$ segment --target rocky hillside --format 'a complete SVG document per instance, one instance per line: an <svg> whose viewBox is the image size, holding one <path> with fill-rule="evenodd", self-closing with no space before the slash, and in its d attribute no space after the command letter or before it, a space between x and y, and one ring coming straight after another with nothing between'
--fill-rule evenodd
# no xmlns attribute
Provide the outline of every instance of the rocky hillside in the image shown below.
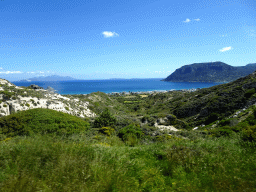
<svg viewBox="0 0 256 192"><path fill-rule="evenodd" d="M44 108L51 109L84 118L85 117L94 117L95 113L88 109L89 101L82 101L78 99L71 96L67 97L62 96L59 94L42 89L37 89L30 87L19 87L15 85L4 79L0 79L0 116L6 116L16 112L30 109L39 108Z"/></svg>
<svg viewBox="0 0 256 192"><path fill-rule="evenodd" d="M242 77L248 75L256 70L256 64L249 64L245 66L238 67L234 67L230 65L226 64L222 62L210 62L208 63L197 63L183 66L174 72L165 79L162 81L181 82L230 82Z"/></svg>

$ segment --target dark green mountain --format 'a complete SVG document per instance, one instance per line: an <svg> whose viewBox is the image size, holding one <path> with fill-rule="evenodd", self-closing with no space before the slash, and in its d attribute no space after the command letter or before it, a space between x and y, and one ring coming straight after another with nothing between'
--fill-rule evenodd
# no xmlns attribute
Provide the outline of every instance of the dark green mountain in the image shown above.
<svg viewBox="0 0 256 192"><path fill-rule="evenodd" d="M256 64L249 64L245 66L234 67L230 65L217 61L219 62L199 63L197 63L183 66L174 72L165 79L162 81L181 82L230 82L242 77L248 75L256 70Z"/></svg>

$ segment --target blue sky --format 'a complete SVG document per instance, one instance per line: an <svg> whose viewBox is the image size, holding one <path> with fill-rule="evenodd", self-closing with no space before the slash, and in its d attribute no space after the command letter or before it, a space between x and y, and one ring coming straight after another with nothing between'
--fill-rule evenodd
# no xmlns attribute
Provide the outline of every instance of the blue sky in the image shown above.
<svg viewBox="0 0 256 192"><path fill-rule="evenodd" d="M69 76L80 79L136 78L164 78L183 65L201 62L221 61L234 66L241 66L251 63L256 63L256 0L181 0L177 1L165 0L111 0L105 1L97 0L57 0L53 1L47 0L42 1L38 0L0 0L0 54L1 58L0 71L0 77L11 81L38 76L58 75Z"/></svg>

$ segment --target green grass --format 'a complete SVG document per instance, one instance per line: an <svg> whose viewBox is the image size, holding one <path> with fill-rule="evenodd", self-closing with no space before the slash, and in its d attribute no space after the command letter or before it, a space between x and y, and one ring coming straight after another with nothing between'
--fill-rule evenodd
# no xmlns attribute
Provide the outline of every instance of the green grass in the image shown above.
<svg viewBox="0 0 256 192"><path fill-rule="evenodd" d="M256 157L254 148L246 148L239 146L239 136L235 134L232 138L204 139L199 138L195 140L171 139L165 142L146 144L141 143L132 147L125 145L120 139L115 136L108 137L100 136L89 136L81 134L65 138L49 136L35 135L31 137L23 137L7 138L0 143L0 191L104 191L254 191L256 187L255 179L256 175Z"/></svg>

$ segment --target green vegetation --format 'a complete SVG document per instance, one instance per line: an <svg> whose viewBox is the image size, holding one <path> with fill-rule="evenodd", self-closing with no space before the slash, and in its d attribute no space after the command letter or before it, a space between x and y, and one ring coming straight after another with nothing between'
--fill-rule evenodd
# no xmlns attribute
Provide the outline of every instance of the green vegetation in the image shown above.
<svg viewBox="0 0 256 192"><path fill-rule="evenodd" d="M248 149L239 145L239 138L235 136L229 139L224 138L214 139L202 139L199 135L196 140L171 139L146 145L142 143L132 145L133 143L123 143L117 136L98 136L92 137L82 134L78 134L66 138L35 135L30 137L25 137L5 138L0 144L0 161L1 165L0 176L0 191L54 191L242 191L245 189L249 191L255 191L256 159L255 152Z"/></svg>
<svg viewBox="0 0 256 192"><path fill-rule="evenodd" d="M8 137L27 135L31 135L36 133L47 134L70 135L76 133L84 132L89 129L89 123L77 117L67 114L48 109L43 109L37 108L39 109L34 109L20 112L7 116L0 118L0 134L4 134Z"/></svg>
<svg viewBox="0 0 256 192"><path fill-rule="evenodd" d="M180 82L230 82L242 77L246 76L250 74L256 70L256 69L255 65L251 65L249 64L245 66L247 67L234 67L226 64L222 62L211 62L209 63L196 63L188 65L183 66L170 75L165 79L164 78L165 81Z"/></svg>
<svg viewBox="0 0 256 192"><path fill-rule="evenodd" d="M110 114L109 110L107 109L105 109L100 115L99 117L95 119L94 123L94 127L97 128L112 126L112 127L115 126L116 122L116 118Z"/></svg>
<svg viewBox="0 0 256 192"><path fill-rule="evenodd" d="M89 129L89 124L82 119L59 112L47 109L35 109L21 112L5 117L0 118L0 162L1 166L0 173L0 191L127 191L227 191L240 191L246 188L249 192L255 190L256 162L256 139L255 135L256 129L256 110L252 107L252 113L242 121L238 123L236 118L222 120L218 123L219 128L202 131L182 131L174 133L162 132L153 127L141 126L137 124L131 124L120 129L114 126L117 122L109 110L105 109L97 119L100 125L110 124L114 127L102 127L98 129ZM178 120L171 114L168 119L172 121Z"/></svg>
<svg viewBox="0 0 256 192"><path fill-rule="evenodd" d="M4 94L3 95L4 100L8 100L15 94L12 92L10 92L7 90L3 91L0 91L0 94Z"/></svg>
<svg viewBox="0 0 256 192"><path fill-rule="evenodd" d="M125 141L129 139L129 137L135 137L136 139L140 139L142 137L143 133L141 129L138 125L130 124L130 125L123 128L119 131L118 135L121 139Z"/></svg>
<svg viewBox="0 0 256 192"><path fill-rule="evenodd" d="M76 98L83 102L88 101L90 109L96 113L97 117L83 119L49 109L34 109L20 112L0 118L0 191L120 191L255 191L256 161L256 117L255 96L256 78L254 74L233 82L199 90L194 92L176 91L140 95L135 93L109 95L99 92L86 95L67 95L71 100L64 103L71 107L76 105L81 111L85 108L71 101ZM176 132L166 129L161 130L154 125L173 126L180 130ZM16 98L18 92L11 92ZM35 94L32 90L25 88L27 92L31 91Z"/></svg>
<svg viewBox="0 0 256 192"><path fill-rule="evenodd" d="M251 88L253 89L250 89L246 91L244 96L247 98L250 98L255 92L255 88Z"/></svg>

